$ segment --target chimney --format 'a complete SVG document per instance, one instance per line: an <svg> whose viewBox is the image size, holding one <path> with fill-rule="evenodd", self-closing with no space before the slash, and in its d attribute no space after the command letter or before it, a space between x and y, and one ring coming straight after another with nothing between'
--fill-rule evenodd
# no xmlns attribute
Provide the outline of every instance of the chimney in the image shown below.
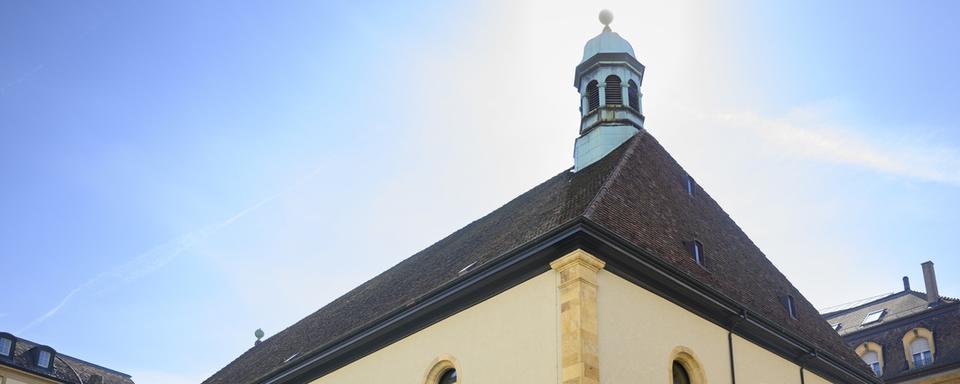
<svg viewBox="0 0 960 384"><path fill-rule="evenodd" d="M904 291L910 291L910 285L909 278L906 276L904 276L903 279L903 283Z"/></svg>
<svg viewBox="0 0 960 384"><path fill-rule="evenodd" d="M935 304L940 298L938 291L935 274L934 265L931 261L927 261L922 264L923 274L926 288L927 300L929 304Z"/></svg>

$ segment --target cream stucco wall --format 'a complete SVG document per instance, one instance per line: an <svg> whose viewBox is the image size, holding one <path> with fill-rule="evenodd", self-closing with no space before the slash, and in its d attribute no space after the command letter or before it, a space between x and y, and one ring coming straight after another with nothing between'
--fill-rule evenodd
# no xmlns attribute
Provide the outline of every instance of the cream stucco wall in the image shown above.
<svg viewBox="0 0 960 384"><path fill-rule="evenodd" d="M421 384L433 362L441 355L450 355L456 359L459 382L468 384L501 383L558 383L558 346L557 273L551 270L401 340L312 382L318 384L355 384L376 383Z"/></svg>
<svg viewBox="0 0 960 384"><path fill-rule="evenodd" d="M679 350L688 351L701 367L707 384L731 383L727 334L726 330L666 300L607 271L600 271L598 292L600 369L601 384L643 383L669 383L673 354ZM800 383L800 371L798 366L744 339L734 336L735 364L738 384L771 384ZM807 371L804 383L821 384L829 382Z"/></svg>
<svg viewBox="0 0 960 384"><path fill-rule="evenodd" d="M410 383L421 384L438 357L449 356L454 359L460 384L513 383L560 383L561 360L560 299L558 292L560 273L550 270L500 294L437 323L314 381L314 384ZM600 270L597 276L596 310L584 314L595 313L598 327L597 350L600 384L655 383L669 384L673 355L692 356L703 373L704 380L695 384L730 384L728 341L726 330L668 301L605 270ZM800 369L798 365L734 335L737 384L771 384L800 383ZM826 384L830 383L810 372L805 372L805 384Z"/></svg>

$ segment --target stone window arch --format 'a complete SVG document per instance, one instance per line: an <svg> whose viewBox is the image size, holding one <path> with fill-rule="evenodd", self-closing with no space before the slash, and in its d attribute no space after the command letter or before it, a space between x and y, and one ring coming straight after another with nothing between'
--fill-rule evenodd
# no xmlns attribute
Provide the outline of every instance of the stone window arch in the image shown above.
<svg viewBox="0 0 960 384"><path fill-rule="evenodd" d="M459 368L459 364L457 363L456 359L449 355L444 354L435 359L430 366L426 374L423 382L426 384L463 384L462 372Z"/></svg>
<svg viewBox="0 0 960 384"><path fill-rule="evenodd" d="M875 342L868 341L861 344L856 347L855 351L874 372L878 377L882 375L884 367L883 349L882 346Z"/></svg>
<svg viewBox="0 0 960 384"><path fill-rule="evenodd" d="M910 368L913 369L929 365L933 363L935 354L935 346L933 333L926 328L918 327L907 332L903 337L902 341L904 350L905 358Z"/></svg>
<svg viewBox="0 0 960 384"><path fill-rule="evenodd" d="M706 384L706 375L694 352L690 349L682 346L677 346L671 353L668 367L669 371L669 384Z"/></svg>
<svg viewBox="0 0 960 384"><path fill-rule="evenodd" d="M610 75L605 78L605 101L606 105L623 105L623 99L620 76Z"/></svg>

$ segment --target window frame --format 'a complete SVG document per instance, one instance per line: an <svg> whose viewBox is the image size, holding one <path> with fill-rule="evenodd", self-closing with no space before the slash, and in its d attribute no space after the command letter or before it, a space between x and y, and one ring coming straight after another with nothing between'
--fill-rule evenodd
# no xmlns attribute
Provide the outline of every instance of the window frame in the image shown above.
<svg viewBox="0 0 960 384"><path fill-rule="evenodd" d="M705 254L703 244L698 240L694 239L691 243L691 253L695 262L702 267L706 267Z"/></svg>
<svg viewBox="0 0 960 384"><path fill-rule="evenodd" d="M913 362L915 368L920 368L925 367L933 363L932 354L930 345L930 341L923 337L917 337L911 341L910 346L910 352ZM918 352L914 352L914 345L921 341L925 342L926 345L925 350L921 350Z"/></svg>
<svg viewBox="0 0 960 384"><path fill-rule="evenodd" d="M604 79L604 106L623 106L624 97L623 92L623 82L619 75L611 74Z"/></svg>
<svg viewBox="0 0 960 384"><path fill-rule="evenodd" d="M930 349L917 353L912 353L913 363L915 368L922 368L933 364L933 360L932 355Z"/></svg>
<svg viewBox="0 0 960 384"><path fill-rule="evenodd" d="M674 360L674 361L671 367L671 374L672 384L691 384L690 374L681 362ZM683 376L683 380L678 380L677 373L680 372Z"/></svg>
<svg viewBox="0 0 960 384"><path fill-rule="evenodd" d="M639 112L640 108L639 99L639 88L637 84L631 78L628 83L627 105L631 108L638 112Z"/></svg>
<svg viewBox="0 0 960 384"><path fill-rule="evenodd" d="M442 371L437 380L437 384L457 384L459 381L456 368L448 368ZM448 374L452 373L453 377L451 382L446 382Z"/></svg>
<svg viewBox="0 0 960 384"><path fill-rule="evenodd" d="M875 342L871 341L866 341L856 347L855 352L862 360L866 354L872 352L876 354L878 366L880 373L878 377L882 376L884 369L885 369L883 349L881 345ZM877 370L874 370L875 375ZM863 361L866 363L866 360Z"/></svg>
<svg viewBox="0 0 960 384"><path fill-rule="evenodd" d="M886 307L878 311L874 311L870 312L865 316L860 325L863 326L879 322L882 320L886 312ZM873 315L876 315L876 318L868 321Z"/></svg>
<svg viewBox="0 0 960 384"><path fill-rule="evenodd" d="M52 359L52 354L48 351L40 349L38 353L36 365L42 368L49 369Z"/></svg>
<svg viewBox="0 0 960 384"><path fill-rule="evenodd" d="M871 369L877 377L882 376L882 370L880 364L879 358L879 354L875 351L867 351L861 357L864 361ZM871 362L867 361L866 357L872 354L875 360Z"/></svg>
<svg viewBox="0 0 960 384"><path fill-rule="evenodd" d="M936 363L936 346L934 334L929 329L922 327L916 327L906 332L902 338L902 342L904 357L910 369L922 368ZM921 338L926 340L929 355L924 364L918 367L914 359L914 355L912 347L913 342Z"/></svg>
<svg viewBox="0 0 960 384"><path fill-rule="evenodd" d="M30 350L32 357L32 362L34 366L42 370L53 371L55 366L55 360L57 355L56 351L52 348L48 346L39 345L34 347ZM47 362L47 366L41 365L42 358L44 354L48 354L49 358Z"/></svg>
<svg viewBox="0 0 960 384"><path fill-rule="evenodd" d="M599 81L595 79L590 81L589 81L585 87L585 91L584 91L587 100L586 111L585 115L596 110L600 108L600 94Z"/></svg>
<svg viewBox="0 0 960 384"><path fill-rule="evenodd" d="M448 354L443 354L434 359L428 368L424 376L423 383L428 384L438 384L443 375L445 375L448 371L453 370L456 372L456 384L463 384L463 373L460 365L454 357Z"/></svg>
<svg viewBox="0 0 960 384"><path fill-rule="evenodd" d="M706 373L692 349L684 346L677 346L671 353L666 367L668 374L668 382L672 384L674 379L673 374L673 364L676 363L683 367L691 384L706 384Z"/></svg>
<svg viewBox="0 0 960 384"><path fill-rule="evenodd" d="M795 319L793 320L798 320L798 312L796 304L796 299L792 295L788 294L783 297L783 303L788 314L790 318Z"/></svg>
<svg viewBox="0 0 960 384"><path fill-rule="evenodd" d="M0 358L13 358L16 350L17 338L11 334L4 332L0 332L0 340L6 340L9 344L9 351L5 354L0 351Z"/></svg>

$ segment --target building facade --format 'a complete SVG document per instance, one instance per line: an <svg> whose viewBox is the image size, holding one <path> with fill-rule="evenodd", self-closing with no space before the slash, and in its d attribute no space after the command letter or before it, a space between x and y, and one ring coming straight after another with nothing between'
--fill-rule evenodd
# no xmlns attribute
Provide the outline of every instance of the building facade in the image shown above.
<svg viewBox="0 0 960 384"><path fill-rule="evenodd" d="M72 357L58 352L51 347L20 338L5 332L0 332L0 384L130 384L134 383L129 375Z"/></svg>
<svg viewBox="0 0 960 384"><path fill-rule="evenodd" d="M831 310L823 316L876 374L888 383L935 384L960 383L960 300L942 296L938 293L934 264L929 261L922 264L926 294L912 290L907 276L903 278L903 291L866 300L842 308Z"/></svg>
<svg viewBox="0 0 960 384"><path fill-rule="evenodd" d="M678 383L682 384L875 383L881 382L703 189L644 128L640 88L645 70L627 41L611 30L612 14L602 12L603 31L585 45L583 60L576 66L574 84L581 97L580 135L574 146L573 166L351 291L288 328L249 349L205 381L210 384L275 383L560 383L571 384Z"/></svg>

